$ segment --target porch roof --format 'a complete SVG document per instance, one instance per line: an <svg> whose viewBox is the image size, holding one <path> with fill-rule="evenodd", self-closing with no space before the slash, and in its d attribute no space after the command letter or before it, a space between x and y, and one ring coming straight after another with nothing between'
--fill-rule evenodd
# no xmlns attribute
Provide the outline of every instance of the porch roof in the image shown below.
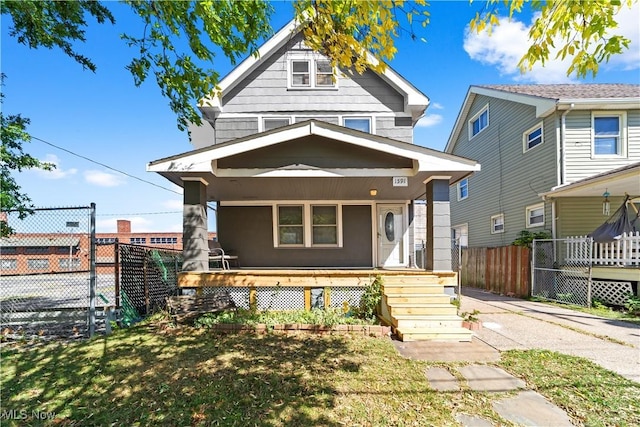
<svg viewBox="0 0 640 427"><path fill-rule="evenodd" d="M633 196L640 196L640 161L629 165L599 174L565 185L557 187L548 192L539 194L545 199L550 199L564 197L602 197L604 192L609 192L611 196L623 196L626 194Z"/></svg>
<svg viewBox="0 0 640 427"><path fill-rule="evenodd" d="M182 186L182 180L203 179L208 185L208 200L288 200L305 199L348 200L369 198L369 189L378 189L378 198L401 199L408 200L418 198L424 193L424 183L433 178L447 179L453 183L480 169L480 165L475 161L435 150L315 120L310 120L224 143L210 146L151 162L147 166L148 171L157 172L177 185ZM287 164L281 162L276 166L257 166L250 156L241 156L247 153L263 156L266 150L275 150L279 144L285 144L294 141L308 141L312 139L325 141L335 147L337 143L345 149L334 152L330 158L325 158L320 166L293 159ZM377 156L380 160L380 164L373 165L361 164L354 158L362 155ZM402 186L393 185L393 177L407 178ZM238 164L238 159L245 159L246 167Z"/></svg>

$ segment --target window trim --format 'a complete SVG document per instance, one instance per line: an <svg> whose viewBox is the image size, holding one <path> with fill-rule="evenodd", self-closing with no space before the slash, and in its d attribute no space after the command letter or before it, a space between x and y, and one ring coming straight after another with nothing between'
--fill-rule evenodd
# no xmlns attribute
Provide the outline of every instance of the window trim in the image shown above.
<svg viewBox="0 0 640 427"><path fill-rule="evenodd" d="M489 118L489 104L487 103L484 107L471 117L468 121L468 135L470 140L480 134L484 130L489 127L490 123ZM487 115L486 126L482 127L477 133L473 134L473 123L481 117L486 111Z"/></svg>
<svg viewBox="0 0 640 427"><path fill-rule="evenodd" d="M274 222L275 226L274 241L276 247L287 248L305 247L308 242L306 238L305 227L305 206L301 204L278 204L274 206L275 210L274 215ZM280 207L301 207L302 224L292 224L280 225ZM280 243L280 228L286 226L291 227L293 226L298 227L302 227L302 243L300 244L296 243L292 244Z"/></svg>
<svg viewBox="0 0 640 427"><path fill-rule="evenodd" d="M258 132L262 132L266 131L265 122L265 120L288 120L288 125L291 125L294 119L291 115L268 115L264 116L260 116L259 118L258 125Z"/></svg>
<svg viewBox="0 0 640 427"><path fill-rule="evenodd" d="M343 127L354 130L358 130L359 129L350 128L346 126L346 121L349 120L361 120L365 119L368 120L369 124L369 134L375 134L373 117L369 115L364 116L352 115L348 115L344 116L340 116L340 122Z"/></svg>
<svg viewBox="0 0 640 427"><path fill-rule="evenodd" d="M502 213L491 216L490 222L491 230L491 234L497 234L504 233L505 229L505 218L504 213ZM496 222L495 224L494 220L499 218L503 219L502 220L502 229L500 230L496 230L495 228Z"/></svg>
<svg viewBox="0 0 640 427"><path fill-rule="evenodd" d="M333 66L333 74L336 78L332 80L332 85L317 85L317 62L330 62L327 58L316 55L293 55L287 59L287 90L338 90L338 82L336 69ZM309 85L295 85L293 82L293 62L307 62L309 66ZM325 73L320 73L324 75Z"/></svg>
<svg viewBox="0 0 640 427"><path fill-rule="evenodd" d="M592 111L591 116L591 158L594 159L619 158L628 158L627 149L627 134L626 130L627 126L627 115L625 111ZM617 154L596 154L596 141L595 122L597 118L607 118L616 117L618 118L619 130L616 150Z"/></svg>
<svg viewBox="0 0 640 427"><path fill-rule="evenodd" d="M468 178L464 178L457 183L457 200L460 201L467 199L469 196L469 180ZM463 198L461 192L463 182L466 182L466 194Z"/></svg>
<svg viewBox="0 0 640 427"><path fill-rule="evenodd" d="M342 214L344 203L336 201L315 200L313 201L278 201L271 205L272 209L273 245L274 249L301 248L309 249L314 248L343 248L343 235ZM313 244L313 231L312 206L335 206L336 210L337 232L337 244ZM303 224L303 244L280 244L279 239L279 206L302 206Z"/></svg>
<svg viewBox="0 0 640 427"><path fill-rule="evenodd" d="M546 220L545 209L545 205L543 201L542 203L538 203L533 205L526 206L525 211L525 216L526 228L544 227ZM542 209L542 223L531 224L531 218L530 214L532 211Z"/></svg>
<svg viewBox="0 0 640 427"><path fill-rule="evenodd" d="M523 134L523 153L525 153L536 148L540 146L544 143L544 127L543 122L539 122L539 123L532 127L526 130ZM531 142L528 136L538 130L540 128L540 142L530 148L529 144Z"/></svg>
<svg viewBox="0 0 640 427"><path fill-rule="evenodd" d="M311 246L316 247L337 247L339 242L338 213L339 208L337 204L315 204L310 204L310 218L311 236L310 240ZM325 224L313 224L313 207L331 207L335 208L336 223L327 225ZM335 227L336 231L336 243L317 243L317 244L313 242L313 232L315 227Z"/></svg>

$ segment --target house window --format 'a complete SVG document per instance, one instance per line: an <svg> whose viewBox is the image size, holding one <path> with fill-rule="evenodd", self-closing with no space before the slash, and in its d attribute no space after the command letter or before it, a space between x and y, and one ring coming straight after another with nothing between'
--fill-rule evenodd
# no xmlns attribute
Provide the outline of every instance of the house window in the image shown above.
<svg viewBox="0 0 640 427"><path fill-rule="evenodd" d="M312 206L312 245L338 245L338 238L337 206Z"/></svg>
<svg viewBox="0 0 640 427"><path fill-rule="evenodd" d="M290 125L290 117L272 117L270 118L263 118L262 123L263 127L263 131L266 131Z"/></svg>
<svg viewBox="0 0 640 427"><path fill-rule="evenodd" d="M0 260L0 269L3 270L13 270L17 268L17 260L15 259L4 259Z"/></svg>
<svg viewBox="0 0 640 427"><path fill-rule="evenodd" d="M525 152L543 143L543 127L541 123L528 130L523 134L524 152Z"/></svg>
<svg viewBox="0 0 640 427"><path fill-rule="evenodd" d="M291 76L291 85L294 87L310 87L311 83L310 78L310 61L306 60L295 60L291 62L291 68L292 72Z"/></svg>
<svg viewBox="0 0 640 427"><path fill-rule="evenodd" d="M0 247L0 253L3 254L17 254L17 247Z"/></svg>
<svg viewBox="0 0 640 427"><path fill-rule="evenodd" d="M110 237L112 238L96 238L96 243L99 244L109 244L114 243L116 242L116 238Z"/></svg>
<svg viewBox="0 0 640 427"><path fill-rule="evenodd" d="M462 247L468 247L468 224L463 224L456 226L452 227L452 238L455 243Z"/></svg>
<svg viewBox="0 0 640 427"><path fill-rule="evenodd" d="M623 141L621 129L622 129L623 115L593 115L593 152L594 156L619 156L623 154Z"/></svg>
<svg viewBox="0 0 640 427"><path fill-rule="evenodd" d="M503 233L504 231L504 214L499 214L491 217L491 233L494 234L499 233Z"/></svg>
<svg viewBox="0 0 640 427"><path fill-rule="evenodd" d="M278 206L278 242L280 246L291 245L304 245L304 231L303 210L303 206Z"/></svg>
<svg viewBox="0 0 640 427"><path fill-rule="evenodd" d="M176 244L177 242L177 237L151 237L150 239L150 243L153 244Z"/></svg>
<svg viewBox="0 0 640 427"><path fill-rule="evenodd" d="M130 243L133 244L146 244L146 238L144 237L133 237L131 238L130 239Z"/></svg>
<svg viewBox="0 0 640 427"><path fill-rule="evenodd" d="M80 259L78 258L61 258L57 261L59 261L59 266L60 270L79 270L80 266Z"/></svg>
<svg viewBox="0 0 640 427"><path fill-rule="evenodd" d="M541 226L543 226L545 222L544 215L544 203L534 205L526 207L526 214L527 228Z"/></svg>
<svg viewBox="0 0 640 427"><path fill-rule="evenodd" d="M457 183L457 195L458 201L466 199L468 196L468 179L466 178Z"/></svg>
<svg viewBox="0 0 640 427"><path fill-rule="evenodd" d="M371 133L371 118L365 117L358 117L356 118L343 118L343 126L351 129L358 130L362 132Z"/></svg>
<svg viewBox="0 0 640 427"><path fill-rule="evenodd" d="M469 121L469 137L470 139L479 133L487 127L489 119L488 112L488 103L482 110L472 117Z"/></svg>
<svg viewBox="0 0 640 427"><path fill-rule="evenodd" d="M334 85L333 78L333 69L329 61L323 60L316 60L316 86L320 86L331 87Z"/></svg>
<svg viewBox="0 0 640 427"><path fill-rule="evenodd" d="M46 259L28 259L27 262L27 268L30 270L39 270L48 269L49 267L49 260L45 258Z"/></svg>
<svg viewBox="0 0 640 427"><path fill-rule="evenodd" d="M289 88L333 88L337 85L334 80L334 75L333 68L328 60L324 59L294 59L290 61L290 77Z"/></svg>

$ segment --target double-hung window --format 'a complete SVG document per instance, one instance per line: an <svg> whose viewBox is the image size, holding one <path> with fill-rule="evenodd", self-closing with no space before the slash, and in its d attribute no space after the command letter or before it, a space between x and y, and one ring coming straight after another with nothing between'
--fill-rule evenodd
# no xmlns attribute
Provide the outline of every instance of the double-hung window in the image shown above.
<svg viewBox="0 0 640 427"><path fill-rule="evenodd" d="M527 228L542 226L544 226L545 221L544 214L544 203L540 203L542 204L538 204L526 207L526 223Z"/></svg>
<svg viewBox="0 0 640 427"><path fill-rule="evenodd" d="M262 121L262 131L266 131L289 125L291 121L290 117L265 117Z"/></svg>
<svg viewBox="0 0 640 427"><path fill-rule="evenodd" d="M294 89L301 88L318 88L323 89L335 87L334 75L333 68L328 60L320 58L303 58L297 59L295 58L290 61L289 87Z"/></svg>
<svg viewBox="0 0 640 427"><path fill-rule="evenodd" d="M489 108L488 103L485 107L473 116L469 121L469 140L475 136L487 127L489 123Z"/></svg>
<svg viewBox="0 0 640 427"><path fill-rule="evenodd" d="M531 149L543 143L543 127L542 123L541 123L526 131L523 135L524 153Z"/></svg>
<svg viewBox="0 0 640 427"><path fill-rule="evenodd" d="M340 247L342 243L340 226L341 218L339 205L314 205L306 203L298 205L278 205L274 210L277 216L277 232L277 240L273 243L278 247Z"/></svg>
<svg viewBox="0 0 640 427"><path fill-rule="evenodd" d="M623 129L624 129L624 114L613 114L609 113L605 114L594 113L592 122L593 134L593 156L622 156L624 147Z"/></svg>
<svg viewBox="0 0 640 427"><path fill-rule="evenodd" d="M491 233L494 234L499 233L503 233L504 231L504 214L499 214L491 217Z"/></svg>
<svg viewBox="0 0 640 427"><path fill-rule="evenodd" d="M458 201L466 199L468 196L468 179L466 178L457 183L457 197Z"/></svg>

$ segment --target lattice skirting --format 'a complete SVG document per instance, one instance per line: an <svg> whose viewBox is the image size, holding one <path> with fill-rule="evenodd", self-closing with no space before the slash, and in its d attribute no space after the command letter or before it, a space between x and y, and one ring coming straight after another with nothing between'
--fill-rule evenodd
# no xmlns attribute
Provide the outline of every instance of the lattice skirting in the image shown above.
<svg viewBox="0 0 640 427"><path fill-rule="evenodd" d="M633 289L630 282L602 281L598 281L594 280L592 290L593 297L598 299L606 303L619 306L623 306L625 303L629 294L633 294Z"/></svg>
<svg viewBox="0 0 640 427"><path fill-rule="evenodd" d="M360 287L336 287L330 289L330 307L341 308L346 301L350 307L359 307L361 298L367 289Z"/></svg>

